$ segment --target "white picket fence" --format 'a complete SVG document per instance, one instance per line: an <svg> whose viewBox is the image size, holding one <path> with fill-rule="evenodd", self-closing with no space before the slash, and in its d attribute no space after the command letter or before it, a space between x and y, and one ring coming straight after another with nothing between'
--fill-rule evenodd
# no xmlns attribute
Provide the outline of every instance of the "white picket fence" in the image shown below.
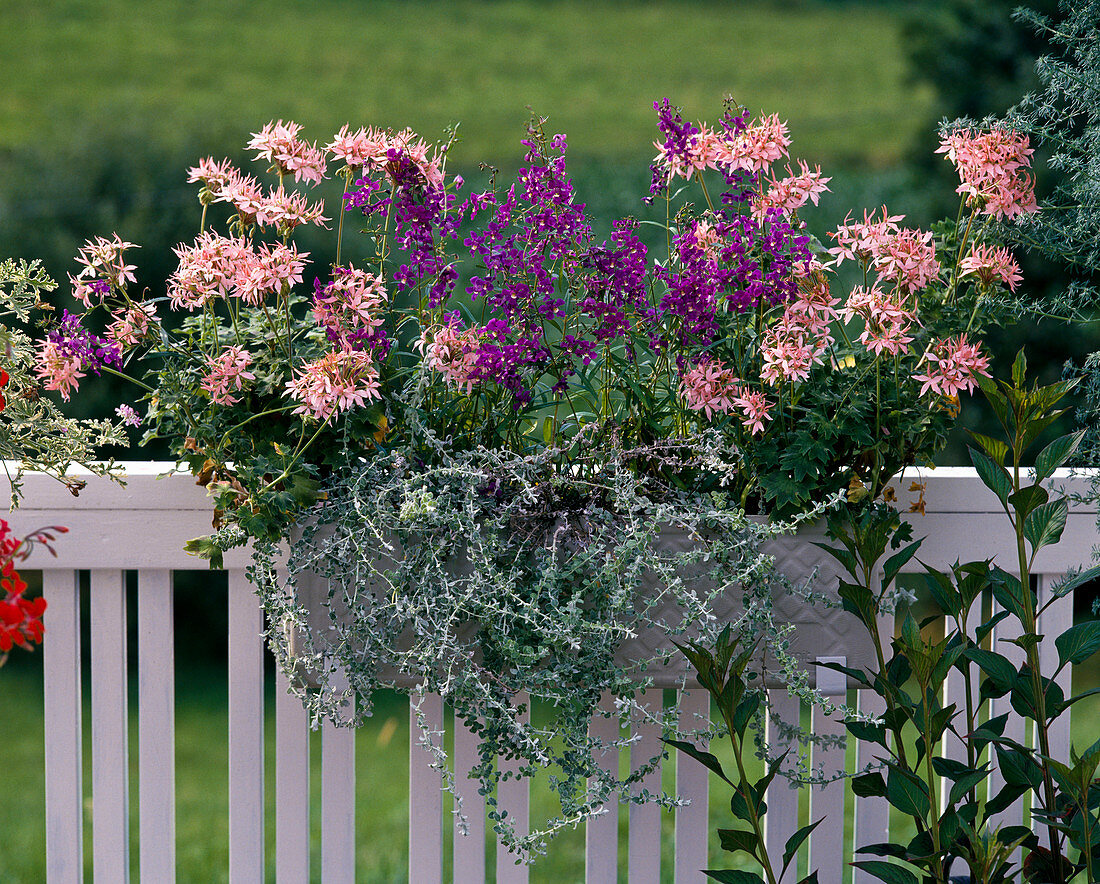
<svg viewBox="0 0 1100 884"><path fill-rule="evenodd" d="M209 532L210 502L186 474L158 480L166 464L127 464L127 487L93 479L78 499L44 476L29 476L20 524L66 524L72 530L57 547L58 557L37 556L33 566L44 568L47 640L44 647L47 870L50 884L82 881L84 864L79 570L90 570L91 624L92 868L97 883L129 880L129 765L125 571L138 571L138 816L141 876L150 883L175 881L174 661L172 572L203 565L181 551L185 540ZM355 731L329 726L322 728L321 868L310 868L309 819L309 726L301 704L283 690L276 690L275 864L277 882L343 882L355 879ZM234 884L264 881L264 677L261 614L244 572L245 555L227 556L228 576L230 879ZM995 558L1010 569L1016 550L997 502L968 468L942 468L926 475L926 516L914 516L917 536L926 536L920 558L942 569L956 560ZM661 870L661 810L651 806L629 806L628 870L631 884L663 881L700 882L708 860L721 861L707 824L708 774L698 762L674 756L676 793L690 803L676 811L674 868ZM809 815L826 817L809 842L809 860L824 884L840 884L852 848L845 838L845 808L854 815L855 842L866 844L887 836L889 813L884 799L862 799L856 807L845 780L811 792ZM442 881L444 828L453 819L413 719L409 749L409 880L418 884ZM1038 561L1040 595L1067 569L1085 563L1096 540L1096 508L1073 508L1062 544L1042 550ZM618 807L587 824L585 880L599 884L618 880ZM454 836L454 881L485 882L485 824L476 789L464 789L470 834ZM781 782L768 794L767 837L778 856L788 835L807 820L799 815L798 794ZM529 819L527 781L503 782L499 800L522 829ZM1056 634L1072 622L1072 598L1064 598L1045 611L1040 632ZM527 882L532 872L498 847L495 881ZM458 724L453 742L457 770L469 769L476 755L475 737ZM688 690L678 697L682 721L710 715L706 692ZM642 727L629 751L636 762L659 753L659 733ZM842 747L819 751L813 761L831 771L846 767ZM847 687L831 670L819 669L818 687L839 699ZM798 721L798 701L776 691L772 702L787 721ZM813 730L822 735L843 733L843 725L814 709ZM425 697L422 710L437 728L445 726L440 698ZM1063 757L1068 751L1069 721L1063 720L1054 736L1054 754ZM843 659L845 648L821 648L822 658ZM1021 806L1004 811L1004 823L1023 819ZM598 717L592 727L617 731L617 723ZM1023 721L1015 719L1009 731L1024 740ZM645 785L655 792L661 784L658 770ZM874 699L863 694L858 703L874 713ZM872 879L856 870L854 884ZM617 768L618 758L605 757L601 762ZM1082 490L1084 479L1067 480ZM995 715L1008 709L1000 699Z"/></svg>

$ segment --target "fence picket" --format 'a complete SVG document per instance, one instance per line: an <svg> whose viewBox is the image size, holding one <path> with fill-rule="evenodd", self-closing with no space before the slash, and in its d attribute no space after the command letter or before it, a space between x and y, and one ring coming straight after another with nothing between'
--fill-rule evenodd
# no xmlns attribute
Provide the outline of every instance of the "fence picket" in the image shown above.
<svg viewBox="0 0 1100 884"><path fill-rule="evenodd" d="M810 868L817 871L820 884L841 884L846 857L844 848L845 798L847 780L841 777L823 786L812 787L810 791L810 821L822 820L810 837ZM846 732L840 714L826 715L819 705L812 708L811 730L814 735L827 741L825 745L814 745L812 751L812 766L823 770L826 776L846 770L845 747L840 740ZM831 702L844 704L846 697L846 675L817 666L817 688ZM819 658L822 662L847 662L845 657Z"/></svg>
<svg viewBox="0 0 1100 884"><path fill-rule="evenodd" d="M889 803L885 797L869 796L854 799L854 826L852 849L886 841L889 836ZM886 712L885 700L879 695L869 690L860 690L858 694L858 707L860 712L878 718ZM877 763L874 756L882 754L881 747L867 741L856 741L856 770L863 770L870 764ZM872 884L879 880L868 872L858 868L853 868L852 884ZM863 855L857 858L867 858Z"/></svg>
<svg viewBox="0 0 1100 884"><path fill-rule="evenodd" d="M409 699L410 719L409 750L409 880L429 884L442 881L442 798L440 774L430 766L436 761L434 755L420 743L421 733L414 698L411 694ZM428 729L435 732L432 739L441 744L443 737L443 700L438 694L425 694L418 697L420 710Z"/></svg>
<svg viewBox="0 0 1100 884"><path fill-rule="evenodd" d="M91 571L91 641L93 828L93 873L95 881L129 881L129 809L127 647L125 573L116 569L96 569Z"/></svg>
<svg viewBox="0 0 1100 884"><path fill-rule="evenodd" d="M615 881L617 874L618 842L618 797L613 793L608 803L604 805L607 812L586 822L586 881ZM591 735L607 742L620 739L620 724L613 697L606 694L601 698L599 709L611 717L598 714L591 719L589 730ZM597 765L614 777L618 776L619 750L615 748L607 750L594 759Z"/></svg>
<svg viewBox="0 0 1100 884"><path fill-rule="evenodd" d="M44 616L44 627L50 639L43 644L44 698L46 840L46 866L47 884L79 884L83 878L82 724L79 584L76 572L69 570L49 570L43 574L43 590L48 606Z"/></svg>
<svg viewBox="0 0 1100 884"><path fill-rule="evenodd" d="M277 671L275 692L276 742L276 821L276 884L303 884L310 880L309 808L309 717L301 701L290 692L286 675Z"/></svg>
<svg viewBox="0 0 1100 884"><path fill-rule="evenodd" d="M675 884L702 884L706 880L701 871L707 866L708 812L709 783L707 768L682 752L676 755L676 789L678 797L690 801L688 805L676 809L675 845ZM681 691L679 724L682 732L710 725L710 696L704 689ZM698 744L702 749L706 744Z"/></svg>
<svg viewBox="0 0 1100 884"><path fill-rule="evenodd" d="M462 811L465 818L465 835L456 829L454 835L453 858L454 881L475 884L484 884L486 872L485 834L486 830L485 799L479 792L480 782L475 778L468 777L468 773L480 760L478 752L479 737L475 734L456 716L455 721L454 765L457 785L460 791Z"/></svg>
<svg viewBox="0 0 1100 884"><path fill-rule="evenodd" d="M768 810L764 818L766 847L770 858L781 858L787 840L799 827L799 793L797 789L792 789L788 780L778 775L767 788L766 799ZM766 728L767 739L772 753L779 753L791 747L798 748L792 741L783 739L780 729L771 716L778 718L784 724L796 728L800 727L801 702L799 698L790 694L785 688L774 688L769 691L770 716Z"/></svg>
<svg viewBox="0 0 1100 884"><path fill-rule="evenodd" d="M255 595L244 571L235 569L228 572L229 645L228 650L229 684L229 848L230 879L234 882L262 882L264 878L264 718L262 616Z"/></svg>
<svg viewBox="0 0 1100 884"><path fill-rule="evenodd" d="M512 822L517 836L526 835L529 831L529 780L511 777L506 781L502 780L498 785L497 796L500 809L507 811L507 820ZM527 884L529 878L528 867L524 864L517 864L515 855L511 853L498 842L496 856L496 876L497 884ZM519 692L514 699L514 705L527 707L519 718L525 722L530 720L529 697L526 692ZM517 772L521 764L517 760L499 759L498 768L501 772Z"/></svg>
<svg viewBox="0 0 1100 884"><path fill-rule="evenodd" d="M630 804L629 819L628 865L628 879L631 884L658 884L660 879L661 857L661 810L658 805L648 804ZM637 737L630 750L631 769L636 770L652 758L658 756L662 750L660 725L655 721L641 720L633 724L633 735ZM640 788L655 795L661 792L661 766L659 765L641 779ZM652 691L656 707L651 714L660 715L663 691L656 689ZM643 695L637 694L637 703L643 704Z"/></svg>
<svg viewBox="0 0 1100 884"><path fill-rule="evenodd" d="M322 745L321 802L321 884L351 884L355 877L355 746L356 729L346 726L338 726L326 717L321 728ZM334 690L344 690L347 686L345 673L338 671L331 676L330 682Z"/></svg>
<svg viewBox="0 0 1100 884"><path fill-rule="evenodd" d="M138 575L139 659L139 792L140 873L144 880L171 882L175 880L175 774L173 592L171 571L165 569L141 570Z"/></svg>
<svg viewBox="0 0 1100 884"><path fill-rule="evenodd" d="M1039 618L1039 633L1047 637L1039 646L1040 668L1044 674L1053 673L1058 667L1058 652L1053 640L1073 624L1073 597L1069 595L1053 601ZM1051 756L1057 759L1069 759L1071 715L1063 714L1052 724L1049 733ZM1038 576L1038 596L1041 607L1052 599L1052 587L1057 575L1043 575ZM1068 666L1054 679L1067 699L1072 695L1072 669Z"/></svg>
<svg viewBox="0 0 1100 884"><path fill-rule="evenodd" d="M853 794L854 812L854 829L851 849L883 842L889 838L889 803L885 797L864 797L857 799ZM857 694L857 703L859 711L878 718L886 712L885 700L875 692L861 689ZM880 754L880 748L865 741L856 741L856 771L862 770L875 763L875 756ZM879 640L883 648L889 647L895 633L895 619L893 613L877 617L877 628ZM852 884L870 884L879 880L862 869L853 868ZM881 574L873 586L877 593L881 588Z"/></svg>

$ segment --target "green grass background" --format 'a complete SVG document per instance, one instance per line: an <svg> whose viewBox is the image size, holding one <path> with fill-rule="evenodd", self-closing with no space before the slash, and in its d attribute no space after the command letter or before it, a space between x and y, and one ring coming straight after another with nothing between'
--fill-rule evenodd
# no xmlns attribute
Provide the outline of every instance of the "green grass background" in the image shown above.
<svg viewBox="0 0 1100 884"><path fill-rule="evenodd" d="M6 77L0 96L0 145L11 146L65 137L65 132L128 122L151 138L171 141L198 132L227 136L234 145L271 118L295 119L312 138L326 139L343 123L414 128L432 140L446 124L461 123L462 139L453 156L460 165L509 162L529 108L550 118L553 131L567 132L577 156L621 160L650 155L654 135L652 101L667 95L694 119L716 117L726 91L754 111L776 112L790 121L797 151L813 161L852 162L881 168L897 162L930 108L932 95L908 85L894 7L875 3L642 2L512 0L508 2L398 0L299 2L260 0L100 0L10 0L4 6L0 45Z"/></svg>

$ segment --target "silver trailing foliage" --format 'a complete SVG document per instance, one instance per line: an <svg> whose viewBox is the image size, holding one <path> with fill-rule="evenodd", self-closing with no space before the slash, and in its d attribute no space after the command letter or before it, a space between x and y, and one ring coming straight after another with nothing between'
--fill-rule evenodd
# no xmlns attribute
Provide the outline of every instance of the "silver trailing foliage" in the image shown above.
<svg viewBox="0 0 1100 884"><path fill-rule="evenodd" d="M373 691L390 685L410 688L413 698L436 692L480 738L479 762L470 774L480 782L498 836L521 856L540 851L553 831L589 819L613 795L623 800L673 802L640 789L641 777L660 760L653 758L621 779L594 762L608 744L588 732L602 697L613 697L618 715L659 721L666 736L676 731L676 708L663 709L661 688L635 693L672 665L681 686L687 672L670 641L711 640L725 624L716 621L713 604L720 593L739 593L744 610L734 628L759 647L756 678L802 673L786 650L787 627L773 619L771 597L778 583L795 592L761 549L771 537L794 530L797 520L779 525L749 518L721 489L732 474L734 459L716 435L637 451L582 445L525 456L505 450L439 451L432 464L413 460L401 452L381 452L337 472L314 516L292 545L286 569L276 569L276 548L260 547L253 576L260 588L274 654L314 718L355 726L371 715ZM500 758L518 762L521 777L545 771L560 800L560 815L521 837L496 803ZM421 717L422 741L434 753L447 786L455 788L441 738ZM653 479L655 472L665 476L706 475L710 491L683 490L682 482ZM638 470L638 464L658 462L663 470ZM671 549L666 537L692 538Z"/></svg>

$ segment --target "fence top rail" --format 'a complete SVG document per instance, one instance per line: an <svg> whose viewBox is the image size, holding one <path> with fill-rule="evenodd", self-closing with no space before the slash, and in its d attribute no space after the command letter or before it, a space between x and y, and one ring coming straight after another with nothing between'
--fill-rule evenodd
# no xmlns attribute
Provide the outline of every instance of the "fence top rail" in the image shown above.
<svg viewBox="0 0 1100 884"><path fill-rule="evenodd" d="M71 474L88 477L88 484L76 497L49 475L28 472L23 478L23 503L15 516L17 533L50 524L69 526L70 531L57 546L57 558L36 554L32 567L48 569L100 567L202 569L207 563L182 551L188 539L210 533L213 510L207 492L185 471L176 471L174 462L121 462L125 485L98 477L78 468ZM971 536L964 538L965 551L959 547L959 536L954 534L954 556L986 558L978 535L1004 533L1000 503L970 467L941 467L934 469L909 470L893 483L903 512L919 493L909 489L914 482L924 484L924 517L907 513L919 535L941 536L946 543L963 519ZM1077 530L1065 538L1079 564L1087 559L1095 536L1096 500L1071 504L1071 519ZM1098 471L1058 471L1050 483L1080 497L1086 496ZM226 555L227 568L245 567L251 558L244 548Z"/></svg>

